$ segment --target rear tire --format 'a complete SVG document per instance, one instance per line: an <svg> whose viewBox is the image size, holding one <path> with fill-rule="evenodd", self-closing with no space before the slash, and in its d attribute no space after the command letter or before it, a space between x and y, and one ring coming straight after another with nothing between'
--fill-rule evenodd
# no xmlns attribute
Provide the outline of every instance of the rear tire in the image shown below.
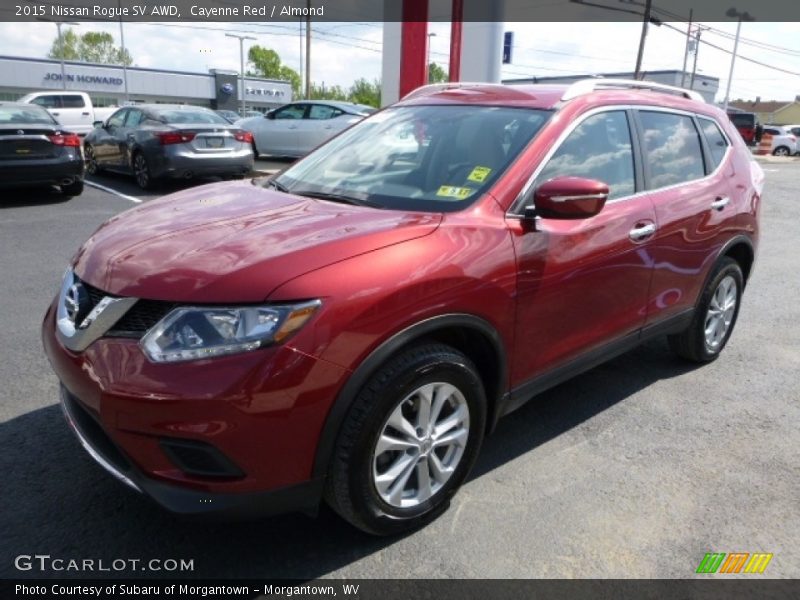
<svg viewBox="0 0 800 600"><path fill-rule="evenodd" d="M432 343L408 349L388 361L375 373L357 396L340 430L326 481L325 497L330 506L342 517L356 527L371 534L388 535L425 525L443 512L471 469L479 451L485 429L486 399L482 383L475 367L467 357L450 346Z"/></svg>
<svg viewBox="0 0 800 600"><path fill-rule="evenodd" d="M671 348L678 356L697 363L706 363L715 360L724 348L734 328L738 315L744 283L743 275L739 264L731 257L724 257L716 266L708 283L702 293L690 326L682 333L668 336L668 342Z"/></svg>
<svg viewBox="0 0 800 600"><path fill-rule="evenodd" d="M72 197L81 195L84 189L84 180L74 180L71 184L67 185L61 185L60 187L63 194L68 197Z"/></svg>
<svg viewBox="0 0 800 600"><path fill-rule="evenodd" d="M791 154L790 150L788 147L784 146L780 146L774 150L773 153L774 156L790 156Z"/></svg>
<svg viewBox="0 0 800 600"><path fill-rule="evenodd" d="M155 188L156 182L153 177L146 159L144 155L140 150L132 156L132 163L134 175L137 185L144 190L151 190Z"/></svg>

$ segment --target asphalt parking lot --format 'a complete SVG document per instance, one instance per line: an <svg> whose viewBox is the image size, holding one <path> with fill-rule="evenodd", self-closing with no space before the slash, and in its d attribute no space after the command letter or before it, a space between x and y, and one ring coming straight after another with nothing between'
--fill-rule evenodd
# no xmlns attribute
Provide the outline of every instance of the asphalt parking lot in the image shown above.
<svg viewBox="0 0 800 600"><path fill-rule="evenodd" d="M83 573L16 571L13 557L22 554L42 554L69 559L194 559L193 577L267 577L508 578L547 577L690 578L706 552L773 552L765 577L800 577L800 328L800 220L798 216L799 163L764 163L767 174L760 251L733 336L721 359L700 369L672 357L663 341L649 343L544 394L504 420L486 442L473 475L445 514L425 529L400 538L376 539L356 531L324 509L317 520L294 515L246 523L181 522L122 486L95 465L68 430L57 404L57 382L41 350L38 325L71 255L100 222L134 205L131 199L89 186L82 196L64 202L55 192L2 193L0 204L0 329L4 343L0 365L0 499L0 577L87 576ZM94 181L140 201L152 198L121 177L102 177ZM164 577L162 572L91 573L95 576Z"/></svg>

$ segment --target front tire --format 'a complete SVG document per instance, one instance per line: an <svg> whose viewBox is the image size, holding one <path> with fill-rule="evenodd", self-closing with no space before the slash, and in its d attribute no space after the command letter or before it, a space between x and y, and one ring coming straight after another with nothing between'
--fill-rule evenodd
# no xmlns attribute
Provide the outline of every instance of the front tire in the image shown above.
<svg viewBox="0 0 800 600"><path fill-rule="evenodd" d="M95 175L101 173L101 168L98 163L92 146L85 144L84 147L84 155L85 169L87 174L91 175Z"/></svg>
<svg viewBox="0 0 800 600"><path fill-rule="evenodd" d="M486 399L483 385L475 367L468 358L454 348L441 344L427 344L406 350L386 363L375 373L356 398L340 431L326 482L325 498L337 513L357 528L372 534L387 535L419 527L433 520L447 508L451 499L467 476L478 454L485 429Z"/></svg>
<svg viewBox="0 0 800 600"><path fill-rule="evenodd" d="M702 294L690 326L680 334L668 336L668 341L671 348L677 355L694 362L705 363L715 360L724 348L734 328L738 315L744 283L742 271L738 263L730 257L724 257L717 265Z"/></svg>
<svg viewBox="0 0 800 600"><path fill-rule="evenodd" d="M774 150L773 153L774 156L790 156L791 153L789 148L785 146L780 146Z"/></svg>

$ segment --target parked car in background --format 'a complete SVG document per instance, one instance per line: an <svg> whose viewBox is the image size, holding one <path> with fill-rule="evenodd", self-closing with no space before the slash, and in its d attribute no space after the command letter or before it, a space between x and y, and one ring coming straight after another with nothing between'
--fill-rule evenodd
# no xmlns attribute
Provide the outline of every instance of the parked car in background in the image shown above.
<svg viewBox="0 0 800 600"><path fill-rule="evenodd" d="M299 101L282 106L261 116L237 121L236 125L252 133L254 138L254 150L256 154L299 157L304 155L322 143L375 111L374 108L352 103L331 101Z"/></svg>
<svg viewBox="0 0 800 600"><path fill-rule="evenodd" d="M758 123L757 115L755 113L742 111L740 112L730 110L726 113L747 145L752 145L756 143L756 130Z"/></svg>
<svg viewBox="0 0 800 600"><path fill-rule="evenodd" d="M65 128L80 135L86 135L92 130L94 121L106 120L118 107L95 108L89 95L84 92L62 91L44 91L31 93L20 98L20 102L35 104L47 109L54 118Z"/></svg>
<svg viewBox="0 0 800 600"><path fill-rule="evenodd" d="M763 131L763 135L772 135L770 153L776 156L790 156L798 153L798 137L794 134L788 126L772 125L765 125Z"/></svg>
<svg viewBox="0 0 800 600"><path fill-rule="evenodd" d="M265 113L255 110L247 110L242 112L240 116L237 116L237 120L243 118L262 117Z"/></svg>
<svg viewBox="0 0 800 600"><path fill-rule="evenodd" d="M800 124L790 124L792 125L787 125L785 126L787 130L791 132L798 140L800 145ZM798 147L798 151L800 151L800 147Z"/></svg>
<svg viewBox="0 0 800 600"><path fill-rule="evenodd" d="M87 172L94 174L102 170L116 171L133 174L138 185L145 190L151 188L162 178L189 178L213 175L241 178L253 168L252 135L227 121L210 109L185 105L145 104L119 109L104 122L98 122L95 127L86 137L84 144Z"/></svg>
<svg viewBox="0 0 800 600"><path fill-rule="evenodd" d="M231 110L215 110L216 113L228 121L228 122L233 123L242 117L236 112Z"/></svg>
<svg viewBox="0 0 800 600"><path fill-rule="evenodd" d="M724 113L694 92L647 82L592 79L565 86L542 85L448 84L427 86L340 134L272 179L207 185L145 203L104 223L74 256L41 326L45 351L60 381L61 402L69 425L95 460L124 484L178 513L316 511L323 499L348 522L373 534L393 534L429 523L445 510L474 465L484 438L502 418L542 391L657 336L666 335L675 354L699 364L717 360L733 332L756 252L764 173ZM567 485L573 475L566 467L555 485ZM737 356L717 374L740 367ZM671 406L657 416L668 421Z"/></svg>
<svg viewBox="0 0 800 600"><path fill-rule="evenodd" d="M0 187L16 187L46 185L58 185L66 196L76 196L81 194L84 188L84 161L81 149L81 139L77 134L68 131L45 109L35 105L15 102L0 102Z"/></svg>

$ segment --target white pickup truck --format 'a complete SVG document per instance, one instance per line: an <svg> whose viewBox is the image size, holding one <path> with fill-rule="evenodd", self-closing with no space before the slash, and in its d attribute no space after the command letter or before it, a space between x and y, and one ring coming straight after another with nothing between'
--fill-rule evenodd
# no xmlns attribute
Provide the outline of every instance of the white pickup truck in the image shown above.
<svg viewBox="0 0 800 600"><path fill-rule="evenodd" d="M92 130L94 121L105 121L118 107L95 108L89 95L84 92L62 91L43 91L28 94L19 99L20 102L36 104L47 109L54 118L67 130L80 135L85 135Z"/></svg>

